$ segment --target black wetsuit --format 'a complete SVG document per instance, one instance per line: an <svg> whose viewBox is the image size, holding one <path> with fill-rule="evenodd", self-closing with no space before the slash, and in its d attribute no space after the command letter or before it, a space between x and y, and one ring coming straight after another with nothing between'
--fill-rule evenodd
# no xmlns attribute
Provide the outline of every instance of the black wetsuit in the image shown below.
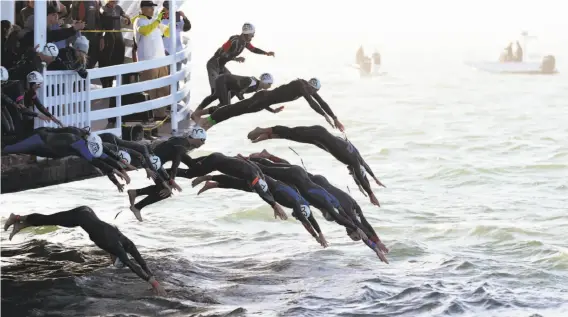
<svg viewBox="0 0 568 317"><path fill-rule="evenodd" d="M341 138L333 135L327 131L323 126L316 125L307 127L302 126L291 128L283 126L276 126L272 127L272 133L278 135L278 138L291 140L297 142L315 145L328 152L341 162L347 165L357 183L361 185L371 197L372 193L369 182L362 168L363 167L370 175L374 177L374 175L370 168L363 159L358 151L350 141Z"/></svg>
<svg viewBox="0 0 568 317"><path fill-rule="evenodd" d="M215 81L215 89L213 93L205 98L195 110L200 110L205 108L218 98L220 103L217 107L228 105L230 104L230 100L236 95L241 101L244 100L244 94L255 92L258 88L259 80L254 77L248 77L229 74L222 74L217 77ZM212 113L213 111L208 112Z"/></svg>
<svg viewBox="0 0 568 317"><path fill-rule="evenodd" d="M312 205L323 212L326 220L335 221L340 224L351 230L357 230L356 225L350 220L337 199L323 188L312 181L305 170L299 166L295 165L275 163L265 159L259 158L251 158L250 160L256 163L264 173L291 186L295 186L303 197ZM335 212L336 208L339 212Z"/></svg>
<svg viewBox="0 0 568 317"><path fill-rule="evenodd" d="M69 228L76 227L80 227L89 234L89 238L100 248L118 258L136 274L147 282L154 275L148 267L132 241L125 236L115 227L99 219L91 208L86 206L82 206L70 210L48 215L34 213L26 216L24 224L32 226L51 226L55 225ZM129 253L139 265L136 264L127 257Z"/></svg>
<svg viewBox="0 0 568 317"><path fill-rule="evenodd" d="M150 152L149 146L138 142L122 140L122 139L111 133L103 133L98 135L104 143L115 145L116 151L123 150L129 153L136 164L131 165L135 165L139 164L145 168L148 168L156 173L165 180L170 178L169 177L161 173L161 171L165 173L162 169L156 170L151 163Z"/></svg>
<svg viewBox="0 0 568 317"><path fill-rule="evenodd" d="M264 107L264 104L256 102L262 99L269 91L264 90L256 93L250 98L240 101L232 105L215 108L216 110L206 119L213 124L216 124L234 117L248 113L258 112L262 110L267 110L274 113L276 111L269 107Z"/></svg>
<svg viewBox="0 0 568 317"><path fill-rule="evenodd" d="M113 168L120 169L122 168L120 164L109 157L104 153L98 158L94 157L89 150L85 137L87 132L78 128L70 127L64 128L37 128L32 135L27 138L12 145L5 146L2 150L2 154L26 154L57 159L69 156L77 156L86 160L92 165L100 169L103 173L107 175L115 185L118 183L113 173ZM77 130L84 131L82 136Z"/></svg>
<svg viewBox="0 0 568 317"><path fill-rule="evenodd" d="M209 82L211 87L211 92L213 93L215 89L215 81L218 76L222 74L230 74L230 71L225 67L226 63L238 57L243 51L246 48L253 53L266 55L266 52L258 48L256 48L241 35L233 35L216 51L212 58L208 61L206 65L209 78Z"/></svg>
<svg viewBox="0 0 568 317"><path fill-rule="evenodd" d="M177 176L191 179L192 178L206 175L214 171L218 171L224 174L237 178L245 180L247 185L253 189L265 202L274 207L276 203L273 196L264 180L264 176L261 170L254 164L238 157L230 157L226 156L221 153L216 152L206 156L200 157L194 160L189 169L180 169Z"/></svg>
<svg viewBox="0 0 568 317"><path fill-rule="evenodd" d="M151 150L153 154L159 157L161 162L162 166L158 171L158 173L163 180L155 180L155 185L152 185L136 190L136 196L147 196L133 206L139 210L147 206L163 200L171 196L161 196L160 193L164 188L162 181L167 181L174 180L176 176L180 162L183 162L186 166L191 167L192 161L191 157L186 153L194 148L188 141L187 138L181 137L172 137L166 141L153 143L151 146ZM172 167L166 171L163 166L163 165L172 160Z"/></svg>
<svg viewBox="0 0 568 317"><path fill-rule="evenodd" d="M263 109L273 105L293 101L303 96L309 104L311 108L319 114L325 117L327 115L336 120L336 117L329 106L319 95L316 89L309 85L308 82L302 79L292 80L289 84L282 85L270 91L261 99L256 101L261 105L253 105L255 107Z"/></svg>
<svg viewBox="0 0 568 317"><path fill-rule="evenodd" d="M276 202L283 206L293 210L292 215L293 217L302 222L307 231L314 237L317 237L316 232L321 234L321 230L317 222L312 213L306 218L302 211L303 206L309 206L309 202L305 199L294 189L288 185L282 182L265 175L265 180ZM246 180L226 175L212 175L212 180L218 183L218 188L235 189L249 192L253 192Z"/></svg>
<svg viewBox="0 0 568 317"><path fill-rule="evenodd" d="M379 243L378 236L373 228L364 216L360 207L357 203L349 194L334 186L322 175L313 175L309 173L308 174L311 180L315 183L321 186L325 189L331 194L336 197L343 208L345 212L349 214L351 219L356 225L363 230L368 237L376 243ZM347 232L349 234L351 233L348 229Z"/></svg>

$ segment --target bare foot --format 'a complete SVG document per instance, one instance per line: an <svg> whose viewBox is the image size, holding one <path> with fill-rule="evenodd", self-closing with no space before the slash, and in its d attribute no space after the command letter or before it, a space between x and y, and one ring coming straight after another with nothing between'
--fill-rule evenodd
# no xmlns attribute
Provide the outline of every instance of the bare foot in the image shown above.
<svg viewBox="0 0 568 317"><path fill-rule="evenodd" d="M260 156L263 158L267 158L266 159L270 158L271 154L265 149L264 149L260 152Z"/></svg>
<svg viewBox="0 0 568 317"><path fill-rule="evenodd" d="M141 216L141 211L137 209L133 204L131 207L130 205L130 209L133 213L137 219L138 221L142 222L143 220Z"/></svg>
<svg viewBox="0 0 568 317"><path fill-rule="evenodd" d="M257 143L265 140L270 139L270 135L267 133L263 133L265 134L260 134L256 139L252 140L252 143Z"/></svg>
<svg viewBox="0 0 568 317"><path fill-rule="evenodd" d="M265 133L264 129L260 128L261 127L256 127L256 128L249 132L247 136L249 138L247 139L253 140L257 138L260 134L264 134Z"/></svg>
<svg viewBox="0 0 568 317"><path fill-rule="evenodd" d="M9 237L9 240L12 240L13 236L19 232L21 230L27 227L23 224L19 222L15 222L13 225L13 228L11 233Z"/></svg>
<svg viewBox="0 0 568 317"><path fill-rule="evenodd" d="M199 190L197 195L199 195L204 192L210 189L217 188L219 183L211 181L207 181L203 187Z"/></svg>
<svg viewBox="0 0 568 317"><path fill-rule="evenodd" d="M376 197L373 195L371 195L370 198L371 203L378 206L379 208L380 206L380 204Z"/></svg>
<svg viewBox="0 0 568 317"><path fill-rule="evenodd" d="M129 197L130 204L132 207L135 203L135 200L137 196L136 194L136 190L128 190L127 192Z"/></svg>
<svg viewBox="0 0 568 317"><path fill-rule="evenodd" d="M4 230L7 231L11 225L12 226L14 224L19 222L18 216L12 213L11 213L4 226Z"/></svg>
<svg viewBox="0 0 568 317"><path fill-rule="evenodd" d="M192 187L194 187L205 181L211 180L210 176L209 176L205 175L207 176L202 176L195 178L192 182Z"/></svg>

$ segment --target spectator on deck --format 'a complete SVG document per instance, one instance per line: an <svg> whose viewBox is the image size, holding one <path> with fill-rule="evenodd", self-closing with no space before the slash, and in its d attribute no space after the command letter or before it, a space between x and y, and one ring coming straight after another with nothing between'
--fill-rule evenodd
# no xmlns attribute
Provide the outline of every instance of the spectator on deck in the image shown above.
<svg viewBox="0 0 568 317"><path fill-rule="evenodd" d="M183 50L181 39L181 31L186 32L191 29L191 23L182 11L176 11L175 15L176 21L176 30L175 28L176 36L176 52ZM165 13L163 17L162 22L165 26L169 26L170 20L169 1L164 1L163 5ZM166 55L172 54L173 50L170 47L170 39L166 37L163 37L163 41L165 49Z"/></svg>
<svg viewBox="0 0 568 317"><path fill-rule="evenodd" d="M169 37L169 27L160 23L166 11L163 10L159 13L156 19L152 19L155 5L152 1L141 1L141 14L133 18L133 25L135 40L137 47L137 57L139 61L150 60L165 57L165 49L163 45L162 36ZM166 65L158 68L143 71L140 77L141 81L154 79L166 76L168 76L168 70ZM169 86L159 88L148 91L150 99L155 99L169 95L170 91ZM166 107L154 110L154 118L159 120L163 119L167 116L166 111Z"/></svg>
<svg viewBox="0 0 568 317"><path fill-rule="evenodd" d="M47 69L50 70L73 70L77 72L81 78L85 79L87 77L87 73L86 69L88 64L88 60L89 42L85 36L81 36L76 38L73 44L73 47L67 47L60 50L58 55L54 62L49 65Z"/></svg>
<svg viewBox="0 0 568 317"><path fill-rule="evenodd" d="M101 1L73 1L71 7L73 20L85 21L85 31L96 31L101 30L101 21L100 19L101 15L100 11L101 7ZM104 39L101 32L84 32L83 35L90 41L88 57L89 56L88 68L93 68L99 60L100 51L104 48Z"/></svg>
<svg viewBox="0 0 568 317"><path fill-rule="evenodd" d="M2 65L8 69L14 67L16 63L21 57L20 50L20 36L21 28L17 25L12 25L6 39L2 44L1 61Z"/></svg>
<svg viewBox="0 0 568 317"><path fill-rule="evenodd" d="M27 5L20 12L20 13L17 18L17 24L22 28L26 27L25 26L25 22L27 21L28 17L34 14L34 0L29 0L31 1L27 1Z"/></svg>
<svg viewBox="0 0 568 317"><path fill-rule="evenodd" d="M122 32L105 32L104 37L104 48L101 53L99 60L99 67L104 67L123 64L125 57L125 45ZM130 19L126 15L123 9L117 3L117 1L110 1L102 8L101 21L102 28L105 30L111 30L120 31L123 23L130 25ZM113 83L114 77L107 77L105 78L101 78L101 83L104 88L111 87Z"/></svg>

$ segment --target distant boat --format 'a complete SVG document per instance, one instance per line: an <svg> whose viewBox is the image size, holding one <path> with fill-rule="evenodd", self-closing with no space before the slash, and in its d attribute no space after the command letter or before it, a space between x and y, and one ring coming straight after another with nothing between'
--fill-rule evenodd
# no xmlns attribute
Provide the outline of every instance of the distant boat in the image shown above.
<svg viewBox="0 0 568 317"><path fill-rule="evenodd" d="M494 61L472 62L466 62L467 65L476 69L492 73L509 74L554 74L558 72L556 68L556 61L554 56L549 55L542 58L542 61ZM525 31L520 34L523 38L523 52L524 56L534 57L533 55L529 55L527 51L527 42L529 38L535 38L533 37L529 37L528 33Z"/></svg>

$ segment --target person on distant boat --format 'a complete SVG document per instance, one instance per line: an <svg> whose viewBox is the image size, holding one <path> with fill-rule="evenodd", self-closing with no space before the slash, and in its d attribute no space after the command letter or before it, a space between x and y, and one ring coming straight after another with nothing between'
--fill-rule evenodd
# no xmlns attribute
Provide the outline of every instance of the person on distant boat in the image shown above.
<svg viewBox="0 0 568 317"><path fill-rule="evenodd" d="M133 272L141 278L151 284L155 293L162 296L167 295L164 289L155 278L153 273L149 268L132 241L120 232L118 228L99 219L93 210L87 206L81 206L73 209L56 213L49 215L45 215L37 213L26 215L16 215L11 213L4 226L6 232L10 226L14 226L8 240L12 240L13 236L23 229L28 227L47 226L60 226L68 228L81 227L84 231L88 233L90 239L100 248L109 253L111 261L113 265L120 268L126 266ZM137 263L136 265L128 256L129 253Z"/></svg>
<svg viewBox="0 0 568 317"><path fill-rule="evenodd" d="M377 51L375 51L372 56L373 62L376 65L381 65L381 56L379 52Z"/></svg>
<svg viewBox="0 0 568 317"><path fill-rule="evenodd" d="M154 170L158 170L163 180L156 178L154 179L155 185L148 186L144 188L133 190L128 190L128 194L131 206L130 209L138 220L142 222L141 212L142 208L165 199L171 196L173 188L181 192L182 190L175 180L180 162L190 167L193 163L192 158L186 153L203 145L207 137L205 130L196 125L192 130L187 137L172 137L166 141L153 143L151 150L154 155L151 159L151 163L154 165ZM161 172L162 166L172 160L172 166L169 172ZM139 202L135 203L136 198L140 196L147 196Z"/></svg>
<svg viewBox="0 0 568 317"><path fill-rule="evenodd" d="M78 132L79 128L71 127L64 128L37 128L32 135L25 139L15 144L6 146L2 149L2 154L25 154L57 159L69 156L77 156L83 158L95 167L100 169L117 187L119 191L122 191L122 186L115 177L115 175L129 183L130 179L126 173L121 172L122 166L103 152L104 148L101 139L95 134L91 134L85 130Z"/></svg>
<svg viewBox="0 0 568 317"><path fill-rule="evenodd" d="M229 105L231 99L236 95L241 101L244 100L244 94L256 92L262 90L269 89L273 83L273 76L268 73L264 73L260 76L260 80L254 77L248 77L235 75L228 73L230 74L225 74L219 75L215 81L215 88L214 92L203 100L196 109L196 112L206 108L210 104L217 99L219 100L220 104L212 110L209 110L208 114L212 113L221 106ZM199 116L195 116L194 118L199 118Z"/></svg>
<svg viewBox="0 0 568 317"><path fill-rule="evenodd" d="M523 60L523 51L521 46L518 40L516 43L516 50L515 59L513 59L517 62L522 62Z"/></svg>
<svg viewBox="0 0 568 317"><path fill-rule="evenodd" d="M513 61L513 54L512 47L512 43L508 43L510 44L506 47L506 57L505 61L508 62Z"/></svg>
<svg viewBox="0 0 568 317"><path fill-rule="evenodd" d="M326 118L327 122L334 127L337 127L340 131L344 130L343 124L337 118L327 103L319 96L318 92L321 87L321 83L317 78L313 78L308 81L301 79L294 80L287 84L279 86L273 90L257 92L254 96L250 98L237 103L229 107L223 107L218 109L208 117L200 120L198 124L207 130L214 125L233 117L238 116L242 114L256 112L263 110L267 110L276 114L284 109L283 105L275 110L270 107L272 105L288 102L304 97L315 111ZM201 116L203 112L195 114L195 118ZM333 122L329 118L333 118Z"/></svg>
<svg viewBox="0 0 568 317"><path fill-rule="evenodd" d="M372 203L380 207L379 202L372 191L368 180L365 173L365 169L371 175L379 186L385 187L375 176L358 151L350 141L333 135L327 131L324 127L318 125L309 127L303 126L291 128L283 126L276 126L268 128L263 128L257 127L248 134L248 138L254 143L270 139L287 139L297 142L315 145L331 154L339 161L347 165L349 171L358 185L362 186L369 196Z"/></svg>
<svg viewBox="0 0 568 317"><path fill-rule="evenodd" d="M248 186L253 190L267 203L273 208L275 217L277 216L284 220L288 218L287 217L281 206L275 200L264 178L264 175L258 167L241 156L237 157L229 157L217 152L216 152L209 155L200 157L193 160L188 169L179 169L177 176L190 179L201 176L204 176L214 171L218 171L229 176L245 180Z"/></svg>
<svg viewBox="0 0 568 317"><path fill-rule="evenodd" d="M239 35L234 35L217 50L212 58L206 64L212 94L214 91L216 86L215 81L218 76L222 74L230 74L230 71L225 67L226 63L233 60L243 64L245 58L239 56L245 48L254 53L269 56L274 56L274 52L265 52L265 51L255 47L250 43L255 34L255 27L250 23L245 23L242 27L242 33Z"/></svg>
<svg viewBox="0 0 568 317"><path fill-rule="evenodd" d="M361 70L366 74L370 74L372 69L372 62L371 58L367 57L364 57L363 62L361 65Z"/></svg>
<svg viewBox="0 0 568 317"><path fill-rule="evenodd" d="M312 235L314 239L324 247L328 246L327 242L320 228L309 207L309 202L302 197L295 189L282 182L265 175L265 181L276 202L285 207L293 209L292 216L301 222L307 231ZM198 177L193 180L192 184L193 188L205 180L206 182L203 187L199 190L198 195L208 190L215 188L219 188L234 189L249 192L253 191L246 180L226 175L206 175Z"/></svg>

